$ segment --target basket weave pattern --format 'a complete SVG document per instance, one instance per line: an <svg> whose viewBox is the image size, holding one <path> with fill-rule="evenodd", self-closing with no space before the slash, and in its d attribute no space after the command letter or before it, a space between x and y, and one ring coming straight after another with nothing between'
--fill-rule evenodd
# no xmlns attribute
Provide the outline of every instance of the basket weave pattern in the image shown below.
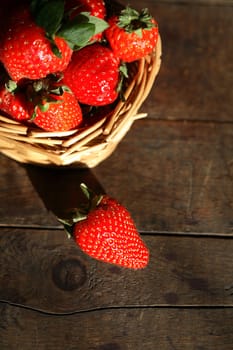
<svg viewBox="0 0 233 350"><path fill-rule="evenodd" d="M125 101L120 101L115 105L113 105L111 111L90 125L86 126L66 132L45 132L34 126L30 125L25 125L0 114L0 151L7 156L22 163L30 163L39 165L54 166L61 166L94 167L112 154L118 144L129 130L134 121L140 118L146 117L147 113L139 113L139 109L149 94L160 68L161 60L161 40L159 36L156 48L152 54L136 62L130 64L128 74L129 74L128 83L124 93Z"/></svg>

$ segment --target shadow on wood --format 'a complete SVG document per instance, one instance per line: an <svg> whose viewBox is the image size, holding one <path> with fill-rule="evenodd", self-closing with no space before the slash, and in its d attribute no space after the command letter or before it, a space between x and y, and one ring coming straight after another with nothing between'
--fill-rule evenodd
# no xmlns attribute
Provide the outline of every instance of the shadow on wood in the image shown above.
<svg viewBox="0 0 233 350"><path fill-rule="evenodd" d="M29 178L32 184L44 203L46 208L58 217L65 217L72 208L77 208L85 203L86 199L80 187L80 183L84 183L96 193L105 193L104 189L90 170L91 169L81 169L67 168L63 169L57 168L46 168L29 165L25 165L26 169Z"/></svg>

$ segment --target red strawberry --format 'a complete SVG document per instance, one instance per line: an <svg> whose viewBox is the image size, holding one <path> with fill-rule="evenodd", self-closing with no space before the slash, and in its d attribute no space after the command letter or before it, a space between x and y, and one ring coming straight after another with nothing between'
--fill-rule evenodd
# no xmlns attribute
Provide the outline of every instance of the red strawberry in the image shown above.
<svg viewBox="0 0 233 350"><path fill-rule="evenodd" d="M112 50L98 43L96 43L75 52L74 53L71 61L64 73L64 81L65 85L69 86L76 96L79 101L84 104L95 106L107 105L115 101L118 96L117 88L119 77L119 59L115 58Z"/></svg>
<svg viewBox="0 0 233 350"><path fill-rule="evenodd" d="M44 130L49 131L66 131L74 128L80 125L82 121L82 113L81 108L72 92L64 91L61 95L51 94L49 95L50 102L47 97L46 99L42 101L42 104L35 107L34 114L33 122L38 126Z"/></svg>
<svg viewBox="0 0 233 350"><path fill-rule="evenodd" d="M147 54L151 53L156 45L158 37L158 27L156 21L149 14L147 9L142 10L141 13L128 7L126 9L122 10L120 16L114 16L109 19L109 28L106 28L105 35L115 55L125 62L131 62L139 59L146 56Z"/></svg>
<svg viewBox="0 0 233 350"><path fill-rule="evenodd" d="M78 16L72 21L68 20L64 10L64 4L63 0L58 1L54 0L48 1L38 0L32 2L30 9L24 4L23 9L15 10L8 22L7 29L4 33L0 42L0 59L13 80L18 81L24 78L31 79L40 79L45 77L49 74L63 71L67 67L74 49L79 49L90 43L90 39L96 34L106 29L107 23L86 13Z"/></svg>
<svg viewBox="0 0 233 350"><path fill-rule="evenodd" d="M72 234L76 242L85 253L96 259L104 262L118 265L126 268L139 269L146 267L149 259L149 251L140 237L133 221L127 209L115 200L105 195L103 196L94 196L90 198L91 204L91 210L85 215L80 217L80 221L73 220L74 224ZM82 184L83 191L89 191L84 184Z"/></svg>
<svg viewBox="0 0 233 350"><path fill-rule="evenodd" d="M61 57L58 57L52 50L52 46L50 41L45 34L45 30L34 23L27 11L23 11L12 18L9 24L8 29L4 36L4 40L2 40L0 48L0 58L9 74L13 80L18 81L23 78L34 79L39 79L44 77L51 73L61 71L65 69L69 62L72 54L72 50L62 37L54 37L54 42L60 52Z"/></svg>
<svg viewBox="0 0 233 350"><path fill-rule="evenodd" d="M88 12L93 16L103 19L105 18L106 14L105 2L102 0L67 0L66 3L66 7L70 12L71 10L72 17L73 17L82 12Z"/></svg>
<svg viewBox="0 0 233 350"><path fill-rule="evenodd" d="M29 112L29 108L28 102L25 95L22 91L18 90L16 84L12 81L8 83L8 87L5 86L5 84L1 84L0 89L0 109L4 112L11 116L13 119L20 120L27 120L31 118L31 116Z"/></svg>

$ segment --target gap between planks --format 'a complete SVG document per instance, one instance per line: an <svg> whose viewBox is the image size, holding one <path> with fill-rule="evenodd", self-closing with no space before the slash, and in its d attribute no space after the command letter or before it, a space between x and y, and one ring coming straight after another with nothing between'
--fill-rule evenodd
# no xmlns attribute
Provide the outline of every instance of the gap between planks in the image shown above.
<svg viewBox="0 0 233 350"><path fill-rule="evenodd" d="M220 125L232 125L233 127L233 120L222 120L224 121L213 119L206 120L198 119L194 119L178 118L168 117L166 118L167 119L154 116L156 117L151 117L151 113L149 111L146 118L143 118L143 120L149 121L169 123L177 123L196 124L206 124L206 125L210 124L215 125L213 124Z"/></svg>
<svg viewBox="0 0 233 350"><path fill-rule="evenodd" d="M230 0L196 0L195 2L188 0L157 0L156 3L156 5L167 5L184 6L197 7L201 6L212 7L216 6L217 7L232 7L233 5L233 3L229 1L232 1Z"/></svg>
<svg viewBox="0 0 233 350"><path fill-rule="evenodd" d="M144 236L158 236L163 237L170 236L182 237L211 238L223 238L221 239L229 238L229 239L233 238L233 232L231 233L206 232L195 232L189 231L185 232L179 231L149 231L139 230L139 233ZM53 231L55 230L62 231L65 229L60 225L56 226L56 225L36 225L14 224L8 224L0 223L0 228L7 229L13 228L15 229L36 230L49 230Z"/></svg>
<svg viewBox="0 0 233 350"><path fill-rule="evenodd" d="M7 300L0 300L0 305L8 305L8 306L22 309L30 311L35 312L49 316L54 316L61 317L82 314L98 312L125 310L154 309L163 309L167 310L171 309L182 310L190 310L195 309L204 310L229 309L233 309L233 304L223 305L225 304L219 304L213 305L207 304L203 305L195 304L183 304L179 305L171 304L163 304L141 305L128 305L120 306L114 305L106 307L98 307L86 309L68 311L66 312L57 312L47 311L43 309L12 302Z"/></svg>

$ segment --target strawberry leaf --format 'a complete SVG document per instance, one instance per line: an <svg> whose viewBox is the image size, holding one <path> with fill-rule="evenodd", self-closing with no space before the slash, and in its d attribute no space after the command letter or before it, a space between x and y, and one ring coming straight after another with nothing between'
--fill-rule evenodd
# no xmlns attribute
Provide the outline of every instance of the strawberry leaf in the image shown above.
<svg viewBox="0 0 233 350"><path fill-rule="evenodd" d="M44 85L43 81L42 80L38 80L34 82L33 82L32 86L33 86L34 91L37 93L41 91L43 89Z"/></svg>
<svg viewBox="0 0 233 350"><path fill-rule="evenodd" d="M94 35L95 35L104 31L105 30L109 27L108 23L102 19L99 18L95 16L90 15L88 12L82 12L81 15L86 16L88 19L88 23L91 23L95 25L95 30Z"/></svg>
<svg viewBox="0 0 233 350"><path fill-rule="evenodd" d="M70 228L70 231L68 232L72 233L72 226L78 222L85 220L87 217L87 211L82 211L82 209L72 208L74 209L72 209L66 213L67 217L61 218L57 218L59 222L63 224L67 230L67 228Z"/></svg>
<svg viewBox="0 0 233 350"><path fill-rule="evenodd" d="M90 188L88 188L86 184L82 183L81 182L80 187L81 189L84 194L88 200L89 205L87 209L88 213L91 210L95 209L100 203L103 197L103 195L99 195L94 193Z"/></svg>
<svg viewBox="0 0 233 350"><path fill-rule="evenodd" d="M100 203L103 197L103 195L98 195L96 194L89 188L84 183L80 183L80 187L88 202L87 205L85 204L79 208L73 208L69 210L66 214L66 217L61 218L57 217L58 221L62 224L63 224L65 230L68 235L69 238L73 236L73 229L76 223L77 223L86 219L87 219L88 215L90 211L95 209Z"/></svg>
<svg viewBox="0 0 233 350"><path fill-rule="evenodd" d="M67 23L57 34L59 36L66 40L66 41L72 50L85 46L93 35L94 35L95 29L95 28L94 24L90 23L73 23L73 20L71 23Z"/></svg>
<svg viewBox="0 0 233 350"><path fill-rule="evenodd" d="M95 16L91 16L89 12L81 12L73 19L71 21L65 12L64 5L64 0L32 0L30 6L31 11L37 25L41 27L45 30L47 39L50 41L52 50L57 57L61 58L61 53L56 45L54 41L54 37L57 36L61 37L65 40L72 50L79 49L89 44L91 38L95 35L104 31L108 26L107 22Z"/></svg>
<svg viewBox="0 0 233 350"><path fill-rule="evenodd" d="M39 109L43 112L47 112L49 108L50 104L51 103L47 102L46 103L38 105Z"/></svg>
<svg viewBox="0 0 233 350"><path fill-rule="evenodd" d="M105 30L108 26L107 22L94 16L92 16L87 12L82 12L76 16L73 20L69 21L62 26L58 32L57 35L65 39L71 48L72 49L78 49L87 45L92 37L93 36Z"/></svg>
<svg viewBox="0 0 233 350"><path fill-rule="evenodd" d="M122 101L125 102L125 100L126 100L122 91L123 89L123 85L125 78L126 78L130 77L128 75L128 69L127 65L123 62L122 62L119 68L119 74L120 72L119 77L120 77L117 87L117 91L119 94Z"/></svg>
<svg viewBox="0 0 233 350"><path fill-rule="evenodd" d="M37 12L40 6L41 6L47 2L49 1L47 0L31 0L30 3L30 10L33 15L35 15Z"/></svg>
<svg viewBox="0 0 233 350"><path fill-rule="evenodd" d="M134 9L127 6L126 8L122 10L120 15L119 17L119 21L118 23L119 27L125 28L129 29L128 26L131 26L132 22L138 20L140 15L138 11Z"/></svg>
<svg viewBox="0 0 233 350"><path fill-rule="evenodd" d="M137 29L134 31L135 34L141 38L142 38L142 35L143 33L141 28Z"/></svg>
<svg viewBox="0 0 233 350"><path fill-rule="evenodd" d="M12 80L9 80L5 85L6 89L11 93L14 93L16 91L17 87L18 87L16 82Z"/></svg>
<svg viewBox="0 0 233 350"><path fill-rule="evenodd" d="M67 92L71 92L71 90L67 87L64 85L56 87L55 88L50 90L50 93L57 96L62 96L65 91Z"/></svg>
<svg viewBox="0 0 233 350"><path fill-rule="evenodd" d="M54 0L52 1L47 1L41 4L41 1L40 3L37 7L37 11L34 15L36 24L44 29L49 36L51 36L56 33L59 29L61 25L63 19L64 13L64 1L62 0Z"/></svg>
<svg viewBox="0 0 233 350"><path fill-rule="evenodd" d="M55 56L59 57L57 58L62 58L62 54L55 42L54 39L48 36L47 37L48 41L49 40L51 47L51 49Z"/></svg>
<svg viewBox="0 0 233 350"><path fill-rule="evenodd" d="M86 198L90 201L92 196L93 196L93 195L91 191L86 185L87 184L82 183L81 182L80 187Z"/></svg>
<svg viewBox="0 0 233 350"><path fill-rule="evenodd" d="M140 13L136 10L127 6L126 8L122 10L120 15L119 16L118 25L120 28L124 28L126 32L130 33L135 32L138 36L142 37L142 29L150 30L151 28L155 26L155 25L152 21L152 17L149 12L147 8L143 9L142 9Z"/></svg>

